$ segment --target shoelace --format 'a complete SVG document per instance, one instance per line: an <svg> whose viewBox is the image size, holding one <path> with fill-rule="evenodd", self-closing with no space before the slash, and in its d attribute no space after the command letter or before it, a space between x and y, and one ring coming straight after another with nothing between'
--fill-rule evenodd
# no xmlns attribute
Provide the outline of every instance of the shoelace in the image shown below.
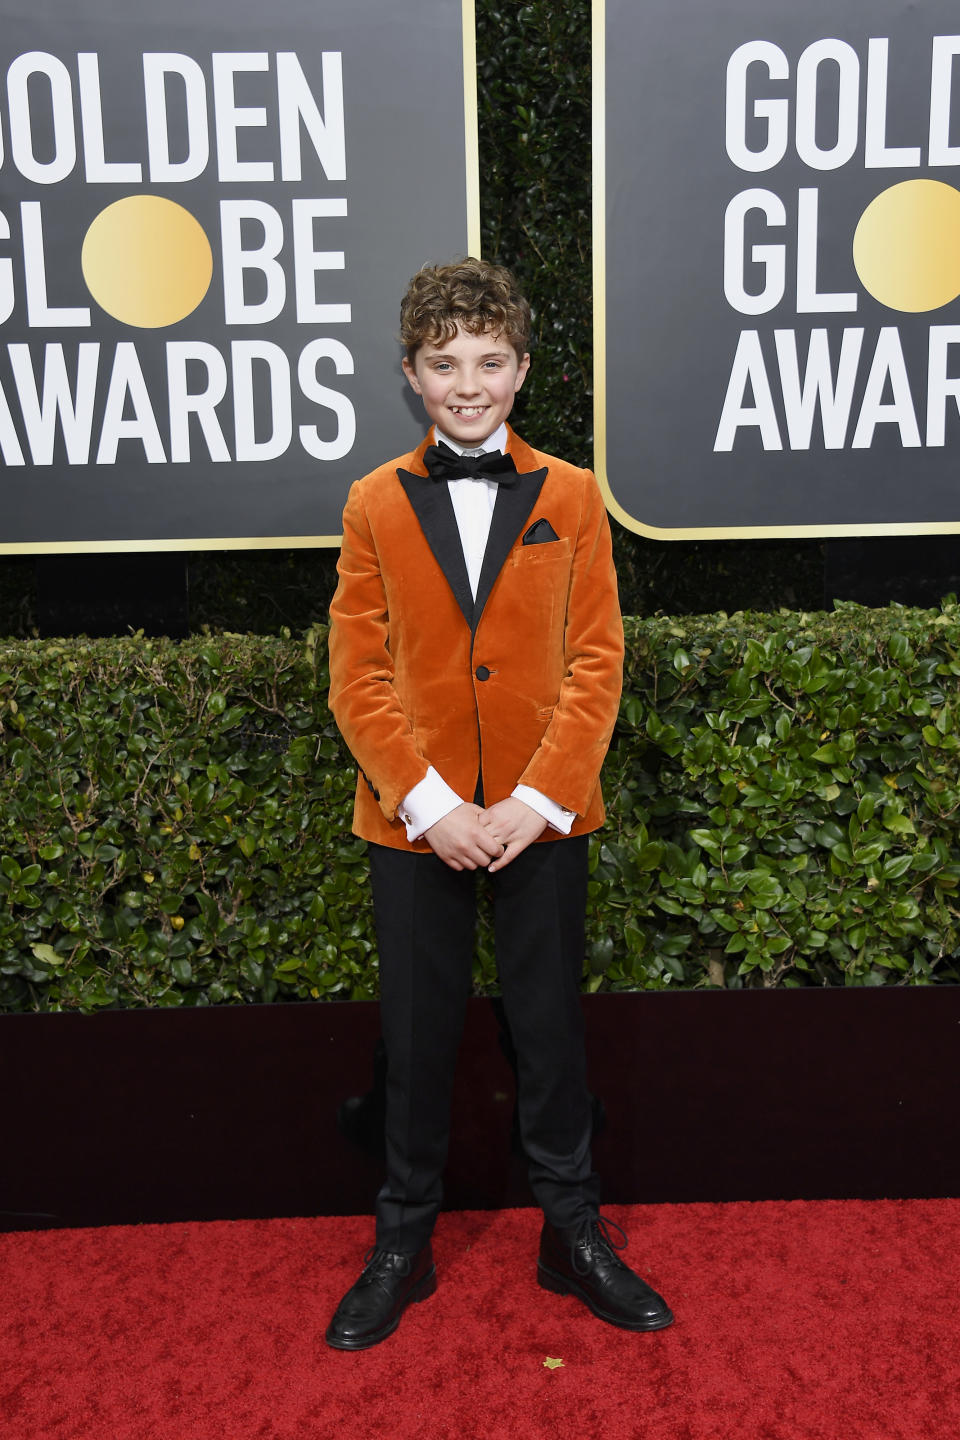
<svg viewBox="0 0 960 1440"><path fill-rule="evenodd" d="M589 1270L589 1252L594 1245L605 1247L611 1252L610 1258L618 1265L624 1264L615 1252L625 1250L628 1243L627 1235L621 1227L607 1217L598 1215L589 1217L582 1226L572 1248L572 1266L577 1273L584 1274ZM611 1234L611 1229L617 1232L620 1237L619 1243ZM585 1260L580 1263L581 1252Z"/></svg>
<svg viewBox="0 0 960 1440"><path fill-rule="evenodd" d="M406 1275L411 1268L412 1258L395 1252L390 1252L374 1245L364 1256L364 1274L369 1273L372 1278L387 1270L394 1270ZM404 1261L404 1266L397 1265L395 1261Z"/></svg>

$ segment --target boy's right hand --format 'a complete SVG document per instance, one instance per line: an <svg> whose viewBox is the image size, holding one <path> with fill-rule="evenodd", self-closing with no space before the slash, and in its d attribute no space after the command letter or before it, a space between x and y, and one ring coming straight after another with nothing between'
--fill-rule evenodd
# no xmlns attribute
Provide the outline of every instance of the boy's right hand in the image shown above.
<svg viewBox="0 0 960 1440"><path fill-rule="evenodd" d="M424 832L424 837L436 855L451 868L458 871L484 868L504 851L504 847L479 820L484 811L473 803L462 803Z"/></svg>

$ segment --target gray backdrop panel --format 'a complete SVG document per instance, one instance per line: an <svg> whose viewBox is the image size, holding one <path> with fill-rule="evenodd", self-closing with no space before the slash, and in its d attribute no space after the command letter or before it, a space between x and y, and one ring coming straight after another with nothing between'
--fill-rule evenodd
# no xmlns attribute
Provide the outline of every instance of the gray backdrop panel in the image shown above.
<svg viewBox="0 0 960 1440"><path fill-rule="evenodd" d="M62 61L71 77L78 160L69 176L52 185L25 179L13 162L7 87L0 83L0 208L12 237L0 242L0 261L9 256L17 301L0 329L0 380L27 463L0 466L0 546L46 547L55 542L124 542L339 535L342 507L350 481L417 442L424 427L400 374L397 335L399 298L410 275L426 261L450 258L467 251L466 183L461 5L454 0L409 0L401 7L379 0L274 1L267 10L249 0L182 0L159 7L108 0L47 0L4 19L0 40L0 75L24 51L43 50ZM202 225L214 249L213 281L198 308L177 323L160 329L135 328L111 318L90 298L81 271L80 250L88 225L103 208L122 197L145 193L163 195L188 209ZM293 378L293 441L275 460L213 463L196 423L192 421L190 462L171 464L166 406L166 341L205 341L223 352L230 369L230 342L237 339L269 340L289 356ZM211 57L215 51L268 53L269 73L239 73L235 84L237 105L266 109L266 124L238 129L238 151L244 160L273 160L279 177L276 53L295 51L322 112L321 53L338 50L342 56L347 179L328 180L308 139L303 142L303 179L256 182L218 180ZM27 342L37 372L47 343L63 344L68 375L75 376L79 342L101 343L90 464L68 464L59 427L53 464L32 464L7 346ZM212 156L202 175L186 183L149 183L142 53L165 50L191 56L204 72ZM267 202L283 219L287 299L279 318L266 324L226 325L219 248L219 202L239 199ZM166 463L148 463L141 440L121 439L115 464L94 461L115 345L134 342L166 454ZM345 268L320 271L316 300L352 305L351 323L297 324L293 294L291 201L296 198L346 198L348 215L316 223L316 248L344 250ZM295 363L306 343L322 336L342 342L354 359L354 374L337 375L331 362L321 362L319 379L348 398L356 413L356 439L348 454L336 460L313 459L297 441L298 424L315 424L325 440L336 434L335 416L299 394ZM90 328L28 328L19 214L22 200L41 204L49 305L91 308ZM143 184L86 183L76 53L98 54L106 159L143 162ZM54 154L49 81L31 80L34 150L39 161ZM257 437L270 434L261 364L255 406ZM216 412L233 454L232 395L230 385ZM185 155L185 126L171 126L171 158ZM259 276L247 276L247 300L256 301ZM177 112L177 82L170 81L170 113ZM244 246L260 243L255 225Z"/></svg>
<svg viewBox="0 0 960 1440"><path fill-rule="evenodd" d="M606 0L606 313L606 471L612 494L639 526L686 529L885 525L906 530L929 526L960 530L957 466L960 420L956 403L948 402L945 447L904 448L896 425L880 423L869 448L853 450L850 443L880 327L898 328L921 436L925 430L927 348L930 325L960 324L960 300L927 314L906 314L880 305L860 285L852 260L852 236L865 206L889 186L922 177L956 185L957 166L927 166L932 38L957 32L956 8L937 0L918 8L898 0L852 0L840 9L826 0L742 0L733 8L695 0ZM772 335L778 328L796 331L802 371L811 328L827 328L834 368L844 327L866 329L844 448L826 450L817 420L808 450L788 446ZM797 61L811 43L830 36L849 43L859 59L859 141L852 159L835 170L813 170L798 158L794 138ZM787 98L790 105L790 138L784 158L769 170L751 174L732 163L725 146L726 66L738 46L757 39L778 45L789 61L789 79L773 81L754 65L748 83L748 102ZM731 197L753 187L767 189L784 201L787 225L772 230L753 217L746 245L780 243L786 247L786 294L773 310L755 317L736 312L723 295L724 215ZM731 452L714 453L714 443L739 334L759 330L785 449L763 450L757 429L740 429ZM920 146L920 168L866 168L864 161L867 49L871 36L889 38L886 137L888 146ZM819 190L818 282L820 291L857 293L855 313L796 313L797 192L801 187ZM818 73L817 143L825 149L836 141L838 67L826 62ZM954 75L950 133L954 146L960 137L960 74ZM747 259L746 288L760 290L761 270ZM752 120L746 134L753 149L763 145L761 122Z"/></svg>

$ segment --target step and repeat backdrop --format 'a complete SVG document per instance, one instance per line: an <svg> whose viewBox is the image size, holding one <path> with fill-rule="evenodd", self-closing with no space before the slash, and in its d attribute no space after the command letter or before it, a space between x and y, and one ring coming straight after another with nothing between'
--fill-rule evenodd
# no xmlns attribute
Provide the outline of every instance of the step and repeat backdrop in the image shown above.
<svg viewBox="0 0 960 1440"><path fill-rule="evenodd" d="M0 49L0 551L25 552L338 544L341 512L350 481L417 440L424 429L399 368L398 304L407 279L422 263L460 256L479 245L473 0L323 0L273 0L269 7L249 0L46 0L3 17Z"/></svg>
<svg viewBox="0 0 960 1440"><path fill-rule="evenodd" d="M821 0L740 0L732 8L697 0L594 0L596 461L611 511L632 530L660 538L790 534L904 534L960 531L960 34L956 8L942 1L849 0L841 6Z"/></svg>

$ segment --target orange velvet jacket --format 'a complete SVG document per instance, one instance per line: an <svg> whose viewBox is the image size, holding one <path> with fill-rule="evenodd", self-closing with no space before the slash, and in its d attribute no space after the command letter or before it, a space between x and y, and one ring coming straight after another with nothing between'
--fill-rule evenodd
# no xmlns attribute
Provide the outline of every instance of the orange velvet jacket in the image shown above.
<svg viewBox="0 0 960 1440"><path fill-rule="evenodd" d="M481 772L486 804L508 797L517 783L529 785L576 814L571 835L592 831L605 819L598 775L616 720L622 680L623 636L606 510L593 473L533 450L510 430L507 447L519 471L519 482L498 491L476 599L472 597L448 485L428 477L422 459L433 431L416 451L383 465L352 486L344 512L338 587L330 608L330 707L359 769L353 832L370 841L398 849L430 851L425 839L409 843L397 807L432 765L459 795L471 801ZM542 518L557 538L524 545L523 536ZM549 828L542 839L558 838Z"/></svg>

